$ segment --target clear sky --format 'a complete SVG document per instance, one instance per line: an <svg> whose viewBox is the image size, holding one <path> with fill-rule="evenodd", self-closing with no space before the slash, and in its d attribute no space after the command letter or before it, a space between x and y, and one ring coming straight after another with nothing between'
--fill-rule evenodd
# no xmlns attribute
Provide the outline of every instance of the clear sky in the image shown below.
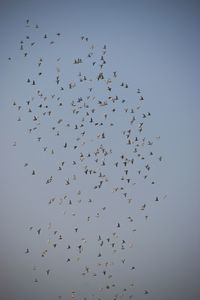
<svg viewBox="0 0 200 300"><path fill-rule="evenodd" d="M75 299L94 299L111 300L118 294L117 299L128 299L131 294L135 300L177 300L200 299L199 215L200 141L199 134L200 92L200 6L199 1L87 1L37 1L10 1L0 2L1 69L0 110L0 136L1 140L0 159L0 300L27 299L52 300L61 295L63 299L71 299L75 290ZM134 145L127 146L123 131L130 128L131 107L135 110L136 119L144 124L143 131L138 137L153 141L152 150L155 155L147 159L150 149L145 143L143 154L152 171L146 180L142 180L137 171L144 167L144 163L137 158L134 167L127 165L131 184L126 183L128 197L111 191L125 183L120 179L124 175L124 166L115 167L114 162L119 161L121 153L133 158ZM110 95L106 85L96 80L98 68L90 63L100 58L106 44L105 65L103 70L107 79L112 78L112 96L119 96L120 102L112 103L107 107L100 107L96 101L103 100ZM80 126L86 108L79 108L80 112L73 114L71 102L81 96L85 99L90 94L98 99L89 105L96 110L84 122L84 128L74 129L76 125ZM105 173L108 179L99 190L93 188L99 179L97 175L84 175L85 164L90 169ZM101 143L108 153L112 148L112 153L105 157L100 152L98 164L87 156L89 152L92 156ZM79 83L79 71L94 81ZM83 58L83 64L73 65L74 58ZM141 89L144 101L138 101L137 88ZM28 132L36 123L34 116L38 117L38 129ZM68 82L78 82L74 89L68 89ZM103 132L106 136L105 140L96 136ZM53 197L57 198L50 206L47 202ZM81 35L88 37L89 41L81 41ZM129 88L120 87L121 82L127 83ZM49 117L40 112L53 111ZM88 121L93 117L98 127ZM46 184L50 176L54 177L52 183ZM92 58L86 57L90 51L94 53ZM84 129L86 135L77 140ZM143 120L142 114L152 113ZM79 253L78 247L81 243L83 252ZM21 39L25 50L20 51ZM60 83L56 85L56 78L59 74ZM113 71L117 71L117 78L113 78ZM37 95L37 90L41 91L44 97ZM81 151L85 158L80 163ZM62 171L57 171L63 160ZM104 244L100 247L99 234ZM25 27L27 18L31 27ZM146 204L145 211L141 210L142 204ZM30 101L31 114L26 101ZM134 199L129 205L127 197ZM40 257L45 248L48 253ZM38 63L41 57L43 61L39 68ZM99 165L105 160L105 168ZM70 185L64 185L69 177ZM138 102L143 106L137 110ZM79 164L73 166L73 159ZM123 239L125 250L121 249ZM25 254L27 247L31 253ZM67 141L67 150L63 147ZM90 272L84 270L87 265ZM88 49L93 44L95 49ZM162 161L157 160L162 154ZM41 234L36 233L41 227ZM47 39L42 38L47 33ZM150 184L155 179L155 185ZM160 201L155 201L157 195ZM130 270L133 265L136 270ZM58 119L64 120L59 124Z"/></svg>

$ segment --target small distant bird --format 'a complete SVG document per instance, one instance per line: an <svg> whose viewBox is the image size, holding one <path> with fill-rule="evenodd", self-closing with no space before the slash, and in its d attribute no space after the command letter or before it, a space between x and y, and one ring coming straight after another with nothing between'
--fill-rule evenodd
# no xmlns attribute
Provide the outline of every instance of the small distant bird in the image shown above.
<svg viewBox="0 0 200 300"><path fill-rule="evenodd" d="M48 276L50 272L50 269L49 268L46 272Z"/></svg>

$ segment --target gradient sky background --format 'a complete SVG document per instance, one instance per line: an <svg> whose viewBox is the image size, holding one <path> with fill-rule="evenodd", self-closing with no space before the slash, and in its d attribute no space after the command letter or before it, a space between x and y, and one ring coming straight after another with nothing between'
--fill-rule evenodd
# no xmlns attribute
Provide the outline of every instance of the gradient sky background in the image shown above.
<svg viewBox="0 0 200 300"><path fill-rule="evenodd" d="M72 218L66 221L58 206L53 209L48 207L47 202L52 193L63 195L63 185L58 183L48 189L42 180L53 171L50 158L46 158L38 147L38 143L29 138L25 131L28 126L15 122L18 116L12 105L14 100L21 105L30 95L30 89L23 83L34 71L34 57L26 64L19 54L19 43L28 32L24 25L27 18L40 26L39 32L48 34L54 38L56 32L62 32L61 47L49 50L44 46L35 52L35 57L46 56L48 61L60 56L66 59L67 65L59 64L65 69L67 80L74 76L71 62L77 56L81 56L84 51L80 41L81 34L88 36L92 43L101 48L105 43L108 48L108 73L117 70L123 80L128 82L130 87L126 97L131 101L132 95L139 86L143 90L146 108L153 114L147 132L153 136L160 135L161 139L157 148L164 158L162 164L155 167L155 173L158 180L156 191L162 197L167 194L166 198L150 208L148 223L142 218L136 217L137 233L134 239L135 248L132 254L128 251L127 258L132 257L137 270L136 275L124 275L119 266L112 269L120 285L125 286L132 276L135 283L134 299L165 300L177 300L200 299L200 258L199 251L200 241L199 194L200 163L199 156L200 151L199 124L200 102L199 98L200 80L200 1L60 1L1 1L0 6L1 65L0 114L0 138L1 142L0 171L0 300L27 299L57 299L58 295L63 295L63 299L70 299L71 290L78 290L80 296L85 295L91 300L90 291L95 293L99 286L95 281L82 279L77 276L78 264L68 271L63 265L63 254L62 249L51 257L51 267L54 271L49 280L42 272L48 267L37 255L47 238L47 233L39 237L26 230L31 225L44 228L51 220L54 227L62 231L66 228L66 233L72 238L69 228L74 226ZM106 236L109 222L102 225L100 220L88 233L90 241L91 260L95 259L93 255L93 241L98 235L99 228ZM111 218L116 221L122 217L120 204L113 208ZM36 286L32 283L34 278L32 268L33 264L39 266L38 277L41 283ZM51 79L44 81L44 91L51 94ZM33 249L31 257L23 254L28 246ZM53 67L50 63L43 71L51 75ZM148 197L148 189L136 192L143 197ZM34 169L41 171L34 179L30 172ZM26 170L23 166L27 160L33 169ZM116 136L112 142L113 149L118 146L118 140ZM118 127L124 123L123 117L119 116ZM144 295L144 289L149 289L149 295ZM12 147L13 141L17 141L17 148ZM90 262L86 256L83 266ZM124 229L124 237L128 239L128 234ZM110 300L105 294L101 299ZM88 183L83 180L81 188ZM8 61L9 55L13 61Z"/></svg>

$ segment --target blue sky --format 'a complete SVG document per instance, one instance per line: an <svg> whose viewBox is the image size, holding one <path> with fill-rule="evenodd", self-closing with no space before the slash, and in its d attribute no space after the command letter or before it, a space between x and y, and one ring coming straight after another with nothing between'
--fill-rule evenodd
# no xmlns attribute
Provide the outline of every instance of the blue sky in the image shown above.
<svg viewBox="0 0 200 300"><path fill-rule="evenodd" d="M199 155L200 151L199 130L199 73L200 68L199 13L200 7L197 1L43 1L8 1L1 4L0 11L1 59L1 92L0 108L1 162L0 241L1 247L0 266L2 299L58 299L58 295L62 295L64 299L70 299L73 289L77 292L78 299L114 299L113 295L134 281L135 287L123 295L126 300L131 293L137 299L183 299L198 299L200 293L198 281L200 271L198 250L199 246ZM26 101L35 95L38 85L48 97L55 91L60 94L55 83L56 67L61 69L61 75L65 84L71 80L77 79L79 65L73 65L74 58L87 56L88 46L79 39L81 35L88 36L89 44L94 44L97 55L101 53L103 45L107 45L105 72L109 78L114 70L119 74L113 87L120 97L127 99L127 107L137 106L137 88L141 88L145 100L142 107L144 112L151 111L151 117L146 121L145 134L149 137L161 136L160 140L155 142L153 149L157 156L162 155L163 159L160 164L156 159L152 164L152 174L156 179L156 186L152 187L136 178L137 184L130 192L134 199L133 207L121 203L120 197L114 202L115 197L110 193L111 182L118 182L118 173L112 168L107 168L110 181L107 187L96 195L90 188L91 180L81 174L81 169L71 166L71 161L79 154L69 150L66 155L61 144L66 139L69 145L74 145L76 134L73 130L61 126L62 137L55 137L50 129L60 117L75 126L77 120L70 111L70 101L81 95L87 96L89 86L83 85L72 91L64 91L63 100L66 104L63 109L54 102L50 104L54 115L43 123L38 134L28 135L27 130L32 123L26 110ZM116 262L109 270L116 285L112 292L97 290L106 284L97 263L98 245L97 240L99 232L106 239L116 228L112 227L120 220L122 224L118 237L133 242L134 247L111 255L108 248L104 248L104 258ZM119 138L128 121L120 106L115 115L110 114L109 121L116 123L112 130L110 126L103 128L110 138L105 139L104 147L113 149L113 156L125 150L124 145ZM84 201L80 204L75 200L76 204L64 215L63 205L59 205L59 200L67 191L63 180L75 174L80 178L78 184L83 194L83 199L94 197L94 204L90 207ZM83 236L87 240L84 253L79 263L75 260L77 255L72 256L73 262L67 267L63 262L66 258L66 242L76 246ZM63 244L50 253L46 260L41 260L40 253L51 236L53 229L60 231L64 238ZM19 49L20 43L28 34L36 44L28 53L27 59L22 56ZM89 139L96 136L96 129L91 129L89 123L86 127L88 134L87 144L83 153L93 152L97 144L90 144ZM138 228L133 237L125 220L131 213L134 217L134 226ZM79 271L89 264L93 272L97 272L98 277L81 276ZM108 93L100 84L93 87L97 98L104 98ZM147 221L137 207L149 200L148 211L149 218ZM134 264L136 268L134 275L125 269L120 262L123 257L127 258L127 268ZM85 63L79 68L93 78L95 74L89 64ZM58 174L57 167L63 159L66 163L65 173ZM30 23L39 25L38 31L32 28L25 28L25 19L30 19ZM37 75L38 70L37 63L41 56L43 60L41 80ZM36 87L27 85L26 78L37 78ZM68 194L74 199L80 199L76 195L78 189L76 185ZM48 206L48 200L54 196L58 198L55 206ZM46 185L45 181L51 174L55 180L51 185ZM18 113L13 105L13 101L22 106L22 112ZM128 83L129 89L120 89L121 80ZM89 227L84 220L87 215L93 216ZM74 228L77 224L82 229L74 236ZM100 121L102 116L98 109L94 116ZM46 32L48 36L48 44L41 38ZM37 102L33 102L33 109L39 113ZM54 156L50 155L51 148L58 149ZM158 194L160 202L150 201ZM42 227L42 235L37 235L36 229ZM51 273L48 278L44 271L51 268ZM27 247L31 249L30 255L24 255ZM41 135L43 139L39 145L36 138ZM42 149L44 145L48 146L48 155ZM36 169L36 177L31 175L32 169ZM52 225L52 230L46 229L50 221ZM39 281L37 285L33 282L36 275ZM49 46L50 40L55 40L55 45ZM33 232L28 230L30 225L34 226ZM150 291L148 295L144 295L145 288ZM25 161L29 163L28 168L24 168ZM72 212L77 213L77 219L72 216ZM102 210L103 205L107 207L104 214ZM35 264L37 268L36 273L32 269ZM20 114L22 121L16 122ZM100 211L101 217L94 217ZM17 147L11 146L15 140ZM57 32L61 33L60 37L55 36ZM55 61L60 56L60 62Z"/></svg>

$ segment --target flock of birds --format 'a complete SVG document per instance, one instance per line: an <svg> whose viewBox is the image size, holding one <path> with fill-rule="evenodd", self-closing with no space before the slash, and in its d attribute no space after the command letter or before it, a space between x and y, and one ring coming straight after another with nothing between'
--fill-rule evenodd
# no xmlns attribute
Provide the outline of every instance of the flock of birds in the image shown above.
<svg viewBox="0 0 200 300"><path fill-rule="evenodd" d="M53 171L43 181L47 189L58 181L62 186L63 195L54 193L46 202L49 209L61 208L62 213L65 217L66 227L61 231L55 228L54 224L50 221L45 229L36 225L30 225L27 229L35 235L41 236L47 229L49 233L48 241L39 254L42 259L46 259L51 251L56 251L60 246L64 247L63 262L66 266L66 272L70 273L74 264L80 263L80 271L75 275L86 278L88 283L93 278L100 278L98 291L85 296L80 293L77 283L77 290L73 289L68 293L69 297L79 299L128 299L134 298L134 290L133 273L126 272L136 272L136 266L129 263L134 255L133 250L134 246L133 235L136 230L134 213L143 217L145 222L150 218L147 212L152 203L159 201L161 197L154 192L147 201L137 200L133 197L136 187L143 188L156 185L156 180L151 172L155 164L162 161L162 156L156 153L154 146L159 140L160 136L149 138L144 134L147 121L151 118L151 113L143 108L145 101L144 96L140 88L135 89L134 99L130 101L126 99L132 92L128 83L121 80L117 71L110 72L107 61L107 44L100 48L90 43L89 38L81 35L80 40L86 50L86 55L74 58L71 63L71 67L76 73L75 79L66 81L62 68L63 58L59 57L50 57L55 64L52 82L44 87L42 79L45 75L45 55L39 57L35 63L37 73L31 77L31 71L23 84L30 86L30 98L22 102L15 100L13 105L17 112L17 121L26 126L26 133L36 141L43 154L47 155L53 166ZM26 20L26 26L29 33L20 41L19 50L26 61L34 52L34 47L39 47L39 38L47 47L54 47L62 38L61 32L55 33L55 40L51 40L47 33L40 34L38 25L32 25L30 21ZM119 287L113 266L119 267L127 276L127 286ZM32 167L31 162L24 162L24 168L29 169L29 174L36 177L40 171ZM49 278L54 271L49 261L49 267L43 271ZM91 257L95 257L95 263L92 261L83 267L82 263ZM39 32L38 41L33 39L31 33L35 30ZM125 207L129 214L124 221L122 212ZM24 254L31 255L32 251L31 247L27 247ZM34 275L34 284L40 284L40 278ZM57 299L68 299L66 295L59 295ZM144 289L142 294L148 294L150 290ZM37 273L37 267L33 266L33 272ZM69 237L75 236L70 244ZM14 58L10 57L7 59L12 62ZM12 146L18 146L16 140ZM102 229L100 224L107 224ZM93 240L94 230L96 238ZM115 218L110 217L115 214ZM73 218L72 222L69 216Z"/></svg>

